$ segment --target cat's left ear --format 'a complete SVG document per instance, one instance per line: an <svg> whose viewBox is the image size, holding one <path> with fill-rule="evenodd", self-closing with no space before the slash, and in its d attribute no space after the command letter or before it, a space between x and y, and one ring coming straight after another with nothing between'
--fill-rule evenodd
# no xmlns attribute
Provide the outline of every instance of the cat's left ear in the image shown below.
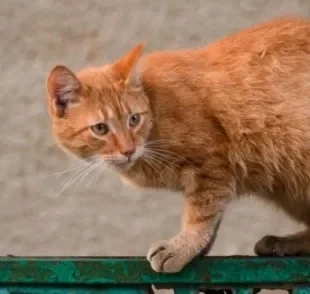
<svg viewBox="0 0 310 294"><path fill-rule="evenodd" d="M129 52L122 58L115 63L114 66L117 72L117 73L121 79L123 81L127 84L136 73L136 66L143 52L145 45L145 43L140 43Z"/></svg>

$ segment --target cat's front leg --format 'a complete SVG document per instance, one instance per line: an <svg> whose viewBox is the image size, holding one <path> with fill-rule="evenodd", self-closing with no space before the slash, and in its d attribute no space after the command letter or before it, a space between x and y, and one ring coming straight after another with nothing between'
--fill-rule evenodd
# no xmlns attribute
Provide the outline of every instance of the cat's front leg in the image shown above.
<svg viewBox="0 0 310 294"><path fill-rule="evenodd" d="M219 221L231 195L228 191L230 189L210 189L203 191L198 191L200 192L196 192L186 195L185 202L185 207L183 227L179 234L167 241L161 241L151 246L147 256L152 268L157 272L173 273L178 272L205 249L211 240Z"/></svg>

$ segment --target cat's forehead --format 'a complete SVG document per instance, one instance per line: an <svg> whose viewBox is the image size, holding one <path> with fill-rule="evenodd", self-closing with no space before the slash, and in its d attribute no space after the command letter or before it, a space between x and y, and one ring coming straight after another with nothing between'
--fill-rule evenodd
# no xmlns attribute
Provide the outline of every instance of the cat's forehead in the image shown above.
<svg viewBox="0 0 310 294"><path fill-rule="evenodd" d="M110 105L106 104L101 104L100 107L93 110L90 117L89 116L89 120L91 120L91 123L96 123L109 120L113 120L117 119L119 115Z"/></svg>
<svg viewBox="0 0 310 294"><path fill-rule="evenodd" d="M102 120L102 119L106 120L107 119L111 120L112 119L120 119L125 116L131 113L131 111L129 107L122 101L118 101L112 100L114 101L110 101L106 100L101 102L97 104L97 106L94 110L95 113L98 118Z"/></svg>
<svg viewBox="0 0 310 294"><path fill-rule="evenodd" d="M89 90L86 96L92 96L90 100L92 107L92 111L95 115L95 117L101 120L104 119L121 118L133 112L137 112L144 111L145 105L138 98L135 92L131 90L129 85L125 85L114 80L112 75L110 75L106 68L89 68L78 73L77 75L81 82L89 87Z"/></svg>
<svg viewBox="0 0 310 294"><path fill-rule="evenodd" d="M85 96L92 96L92 101L100 100L101 103L103 99L106 103L111 102L115 99L121 96L122 92L123 92L112 79L103 69L99 68L87 68L77 73L77 76L82 83L87 86L87 90L84 93Z"/></svg>
<svg viewBox="0 0 310 294"><path fill-rule="evenodd" d="M88 123L93 125L102 122L109 122L110 125L115 127L120 126L127 123L126 122L128 118L131 114L135 112L135 109L131 108L127 105L121 102L119 103L103 102L96 105L98 106L93 107L89 114L88 119Z"/></svg>
<svg viewBox="0 0 310 294"><path fill-rule="evenodd" d="M108 74L104 69L100 68L87 68L77 73L77 76L82 83L86 85L91 87L100 89L104 87L108 87L111 83L111 78L108 77Z"/></svg>
<svg viewBox="0 0 310 294"><path fill-rule="evenodd" d="M76 74L80 81L89 88L90 92L89 94L102 93L106 94L103 96L119 97L125 94L126 89L127 88L114 78L112 74L104 68L87 68Z"/></svg>

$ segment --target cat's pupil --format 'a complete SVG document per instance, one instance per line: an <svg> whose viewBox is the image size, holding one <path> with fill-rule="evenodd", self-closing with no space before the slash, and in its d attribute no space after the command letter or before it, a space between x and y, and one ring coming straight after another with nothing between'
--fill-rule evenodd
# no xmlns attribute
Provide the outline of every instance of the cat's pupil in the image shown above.
<svg viewBox="0 0 310 294"><path fill-rule="evenodd" d="M129 124L131 127L135 126L139 123L140 119L140 115L138 114L133 114L130 118Z"/></svg>
<svg viewBox="0 0 310 294"><path fill-rule="evenodd" d="M107 125L103 123L98 123L100 124L97 124L91 127L92 131L98 135L104 135L104 134L108 133L109 130Z"/></svg>

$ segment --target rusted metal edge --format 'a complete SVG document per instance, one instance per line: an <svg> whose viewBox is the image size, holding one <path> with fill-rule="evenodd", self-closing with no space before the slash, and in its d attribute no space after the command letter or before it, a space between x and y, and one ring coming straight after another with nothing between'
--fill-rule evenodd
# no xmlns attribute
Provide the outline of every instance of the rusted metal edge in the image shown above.
<svg viewBox="0 0 310 294"><path fill-rule="evenodd" d="M153 271L145 258L141 257L0 257L0 285L9 285L25 284L38 285L47 284L72 285L76 284L83 285L110 285L133 284L137 285L148 284L184 284L207 285L214 287L221 286L236 286L245 285L251 287L263 285L273 287L279 286L310 285L310 257L273 257L269 258L233 256L229 257L201 257L196 259L181 272L176 274L160 274Z"/></svg>

